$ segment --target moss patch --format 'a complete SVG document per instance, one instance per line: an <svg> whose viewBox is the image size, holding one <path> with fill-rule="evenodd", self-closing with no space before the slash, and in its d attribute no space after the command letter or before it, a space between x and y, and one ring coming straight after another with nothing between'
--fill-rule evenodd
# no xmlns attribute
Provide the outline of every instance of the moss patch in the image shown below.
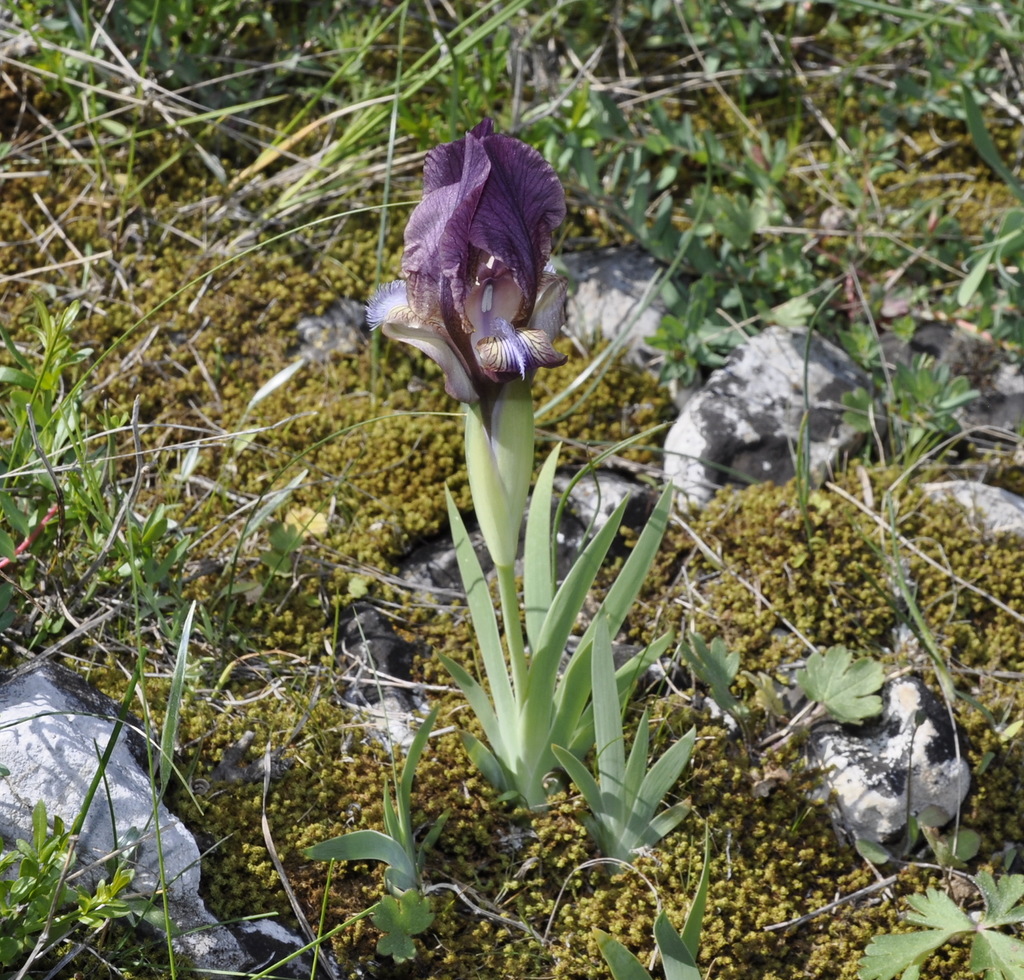
<svg viewBox="0 0 1024 980"><path fill-rule="evenodd" d="M821 976L853 980L857 961L872 934L900 929L901 898L942 882L942 873L911 865L901 869L893 887L779 931L765 928L806 915L876 880L852 848L837 842L827 811L808 797L819 777L804 767L798 739L779 751L751 751L694 707L687 690L647 697L661 725L659 745L698 724L694 765L675 792L692 804L694 814L625 874L601 864L581 824L581 801L568 794L555 795L548 813L530 814L509 808L470 765L454 733L433 740L416 776L414 819L424 827L448 810L448 823L428 861L426 880L466 888L462 898L447 888L432 892L436 922L418 941L421 956L400 975L451 978L543 975L584 979L602 969L592 929L608 930L643 957L651 952L651 930L660 899L673 921L681 923L700 872L706 824L712 845L712 889L702 937L702 961L720 978ZM779 631L788 620L818 646L843 641L883 658L890 667L914 666L928 676L928 661L917 645L890 650L893 629L904 615L879 589L886 576L889 533L838 494L817 490L806 524L792 485L722 492L709 509L665 543L652 608L701 607L693 621L708 635L723 635L743 656L743 670L773 672L800 656L803 649ZM329 664L316 669L321 696L287 752L294 764L272 788L267 805L273 841L309 918L317 920L323 901L328 868L305 860L301 848L349 829L381 826L381 789L391 765L378 743L365 741L365 724L332 700ZM919 603L942 649L964 668L958 683L1000 716L1018 716L1024 705L1019 686L985 676L993 669L1017 669L1019 650L1011 616L963 590L903 549ZM175 799L188 818L220 842L205 860L205 890L214 910L225 916L259 908L289 915L259 830L262 785L212 786L200 800L201 818L180 792ZM959 508L927 501L912 491L903 493L897 508L897 533L926 554L941 541L944 566L1024 613L1024 591L1011 583L1018 541L980 537ZM972 771L987 766L965 806L962 822L982 835L978 867L997 866L1008 842L1024 840L1018 806L1021 743L1000 741L980 712L960 700L954 708L970 739ZM260 690L265 697L244 707L197 702L186 714L185 740L197 777L209 772L222 750L247 729L258 730L257 744L282 745L305 708L302 694L272 697L284 660L265 665L268 675L233 678L226 691L240 702ZM380 898L381 868L351 863L334 869L327 905L327 926L343 922ZM437 651L469 662L470 634L460 616L428 619L410 609L411 631ZM377 932L363 919L334 939L339 957L373 963ZM440 694L441 726L473 727L458 696ZM965 951L953 949L937 957L937 976L967 977ZM717 569L693 547L691 534L726 557ZM430 657L416 671L431 684L448 680ZM879 500L895 474L879 470L870 479ZM777 724L762 714L755 725L758 738ZM759 787L767 769L777 778L766 796ZM640 613L631 630L642 638L648 630Z"/></svg>

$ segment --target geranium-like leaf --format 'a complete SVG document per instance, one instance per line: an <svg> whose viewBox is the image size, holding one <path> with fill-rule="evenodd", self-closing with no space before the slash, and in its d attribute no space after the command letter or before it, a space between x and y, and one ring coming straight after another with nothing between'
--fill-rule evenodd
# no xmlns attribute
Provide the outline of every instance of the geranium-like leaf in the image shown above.
<svg viewBox="0 0 1024 980"><path fill-rule="evenodd" d="M865 658L853 662L852 652L842 646L834 646L825 651L824 655L817 652L811 654L804 668L797 673L796 680L808 698L823 704L831 716L842 723L858 723L879 713L883 707L878 693L884 681L884 670L878 662Z"/></svg>
<svg viewBox="0 0 1024 980"><path fill-rule="evenodd" d="M405 891L398 899L388 895L380 901L371 921L383 934L377 944L377 953L392 957L397 964L416 958L416 949L411 937L426 930L435 918L428 899L415 890Z"/></svg>
<svg viewBox="0 0 1024 980"><path fill-rule="evenodd" d="M858 976L863 980L890 980L900 974L903 980L918 980L921 965L933 950L957 938L968 936L972 939L971 970L985 973L987 980L1017 980L1024 975L1024 941L1018 936L995 932L994 927L1024 921L1024 908L1015 904L1024 893L1024 875L1007 875L997 882L989 872L980 872L974 881L985 901L986 911L977 921L957 906L948 895L933 888L908 900L913 910L906 918L909 923L925 927L925 931L907 934L878 936L872 940L859 964Z"/></svg>
<svg viewBox="0 0 1024 980"><path fill-rule="evenodd" d="M862 980L890 980L901 975L903 980L919 977L919 965L934 950L948 941L949 936L942 931L930 930L926 932L877 936L869 944L859 964L858 975Z"/></svg>
<svg viewBox="0 0 1024 980"><path fill-rule="evenodd" d="M1024 976L1024 942L1020 937L986 931L978 934L974 941L970 963L970 969L976 972L985 972L986 980L1018 980Z"/></svg>
<svg viewBox="0 0 1024 980"><path fill-rule="evenodd" d="M996 881L988 871L981 871L974 880L985 902L986 908L984 922L986 926L1013 924L1024 921L1024 906L1017 904L1024 894L1024 875L1006 875Z"/></svg>

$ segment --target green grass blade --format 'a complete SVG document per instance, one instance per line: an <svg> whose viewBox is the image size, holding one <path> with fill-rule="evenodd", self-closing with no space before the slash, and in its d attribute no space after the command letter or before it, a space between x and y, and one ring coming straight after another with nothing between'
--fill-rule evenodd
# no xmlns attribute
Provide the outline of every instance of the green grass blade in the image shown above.
<svg viewBox="0 0 1024 980"><path fill-rule="evenodd" d="M424 52L406 71L402 92L388 91L380 96L366 100L365 109L354 116L340 131L341 135L325 152L317 171L310 171L289 187L275 204L274 210L280 210L290 201L297 204L322 192L317 188L302 194L298 193L320 173L340 165L343 160L351 167L351 160L374 139L383 145L385 138L380 132L390 118L392 101L398 100L407 102L421 89L467 54L475 55L481 44L486 44L502 24L518 15L521 10L529 5L530 0L513 0L509 4L499 0L490 0L463 20L460 26L464 31L472 26L472 30L453 45L447 39L440 41ZM539 15L542 19L555 14L557 8L552 8L545 14Z"/></svg>
<svg viewBox="0 0 1024 980"><path fill-rule="evenodd" d="M513 724L519 715L504 655L493 602L480 564L461 516L447 487L446 500L459 571L467 596L467 602L494 704L494 711L504 724ZM496 744L488 731L488 737L496 748Z"/></svg>
<svg viewBox="0 0 1024 980"><path fill-rule="evenodd" d="M178 644L174 668L160 743L159 776L159 796L163 797L174 771L174 747L180 721L180 714L192 627L196 604L193 600L183 622Z"/></svg>
<svg viewBox="0 0 1024 980"><path fill-rule="evenodd" d="M979 154L996 173L1018 199L1024 202L1024 185L1017 178L1003 160L990 135L981 112L968 85L965 82L962 86L962 98L969 132Z"/></svg>
<svg viewBox="0 0 1024 980"><path fill-rule="evenodd" d="M674 494L673 488L669 485L665 488L640 536L600 608L600 612L607 617L609 632L613 636L619 631L643 584L666 531ZM594 626L594 622L583 636L586 640Z"/></svg>
<svg viewBox="0 0 1024 980"><path fill-rule="evenodd" d="M554 590L554 574L551 547L551 512L552 488L558 460L560 445L556 445L543 465L535 484L528 513L524 545L523 581L526 631L531 650L538 650L543 625L551 606Z"/></svg>

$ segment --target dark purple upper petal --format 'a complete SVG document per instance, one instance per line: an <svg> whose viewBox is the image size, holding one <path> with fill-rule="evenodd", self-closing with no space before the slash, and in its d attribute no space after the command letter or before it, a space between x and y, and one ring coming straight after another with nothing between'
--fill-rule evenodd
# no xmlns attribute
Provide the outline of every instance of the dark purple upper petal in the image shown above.
<svg viewBox="0 0 1024 980"><path fill-rule="evenodd" d="M428 194L435 189L460 182L464 167L464 157L467 140L471 137L479 142L493 134L493 121L487 118L475 127L462 139L435 147L427 154L424 165L424 195Z"/></svg>
<svg viewBox="0 0 1024 980"><path fill-rule="evenodd" d="M492 167L484 191L475 210L468 237L472 246L498 259L508 268L527 301L527 305L521 312L522 321L529 319L537 291L539 279L549 258L552 232L564 219L566 211L563 190L555 172L537 151L521 141L502 135L492 135L484 143Z"/></svg>
<svg viewBox="0 0 1024 980"><path fill-rule="evenodd" d="M406 231L403 270L407 276L426 276L430 282L412 286L411 303L416 309L419 296L447 279L455 309L461 316L465 297L475 283L478 264L493 256L509 269L526 300L516 325L529 319L540 276L550 254L550 234L565 217L564 193L556 174L537 151L517 139L493 133L493 123L488 118L461 140L439 146L427 154L424 170L424 199L411 216Z"/></svg>
<svg viewBox="0 0 1024 980"><path fill-rule="evenodd" d="M564 193L556 174L537 151L514 138L494 133L492 120L485 119L462 139L436 147L427 154L424 166L424 198L413 212L406 227L403 265L406 304L390 314L390 294L375 301L372 311L396 337L421 348L445 367L451 393L465 401L467 383L481 393L486 387L563 361L550 344L560 324L557 298L549 287L550 272L545 270L550 253L552 232L565 217ZM450 345L451 355L435 349L438 343ZM453 370L462 377L451 387Z"/></svg>

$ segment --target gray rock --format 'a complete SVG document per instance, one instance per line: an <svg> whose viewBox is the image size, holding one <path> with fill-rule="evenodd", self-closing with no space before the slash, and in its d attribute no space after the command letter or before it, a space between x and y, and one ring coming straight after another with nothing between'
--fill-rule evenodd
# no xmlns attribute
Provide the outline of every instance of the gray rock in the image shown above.
<svg viewBox="0 0 1024 980"><path fill-rule="evenodd" d="M597 470L584 476L576 482L571 491L569 509L583 529L593 524L592 533L600 530L625 498L631 498L623 522L628 526L639 526L650 513L650 488L642 485L624 474L608 470ZM565 471L560 471L555 475L554 486L556 493L565 494L576 474ZM630 508L634 506L639 506L644 514L633 513L631 519ZM576 541L571 546L576 547Z"/></svg>
<svg viewBox="0 0 1024 980"><path fill-rule="evenodd" d="M365 318L365 307L362 302L349 298L341 298L332 303L322 315L309 315L301 317L295 327L301 341L300 356L308 362L324 362L333 354L354 354L366 346L368 335Z"/></svg>
<svg viewBox="0 0 1024 980"><path fill-rule="evenodd" d="M627 332L624 343L634 362L645 365L662 354L644 342L658 330L666 309L656 290L650 290L652 282L664 271L663 266L647 253L637 248L614 248L563 254L561 258L570 282L565 331L588 345L598 339L614 341Z"/></svg>
<svg viewBox="0 0 1024 980"><path fill-rule="evenodd" d="M842 394L869 383L866 375L840 348L813 334L808 347L807 330L771 327L732 352L725 366L712 373L704 387L688 402L666 437L666 472L683 497L699 505L706 504L720 486L747 478L754 483L769 480L780 483L794 477L801 426L806 412L810 473L819 480L836 460L856 450L863 436L843 421Z"/></svg>
<svg viewBox="0 0 1024 980"><path fill-rule="evenodd" d="M994 534L1011 532L1024 537L1024 499L1006 490L975 481L957 480L922 484L922 490L931 498L952 498L968 511L971 519L979 529Z"/></svg>
<svg viewBox="0 0 1024 980"><path fill-rule="evenodd" d="M32 662L6 675L0 683L0 763L10 771L0 782L0 836L6 841L32 838L32 809L42 800L50 819L58 815L69 828L85 804L85 797L112 734L120 706L88 685L75 673L52 662ZM152 794L144 738L139 721L129 718L115 746L81 830L76 852L78 869L96 863L78 882L91 890L105 874L104 859L130 844L124 855L134 872L133 891L152 896L159 890L161 879ZM178 949L209 968L239 969L248 961L230 933L217 925L198 895L200 872L198 845L185 826L161 804L156 809L165 877L171 915L180 934ZM212 961L201 954L211 945L217 949ZM191 937L197 937L199 948L194 948Z"/></svg>
<svg viewBox="0 0 1024 980"><path fill-rule="evenodd" d="M192 960L201 971L250 972L258 962L280 960L304 944L300 937L280 942L280 930L231 929L218 923L199 896L200 851L187 827L161 803L154 812L146 742L140 722L130 716L118 738L84 822L76 850L76 870L85 870L75 884L91 889L107 874L103 860L124 846L123 857L134 872L132 892L155 896L161 885L160 858L161 854L176 951ZM32 839L32 811L41 800L51 821L58 815L69 828L85 805L84 799L112 733L121 706L90 686L74 672L50 661L29 663L0 677L0 763L10 774L0 779L0 835L6 847L13 839ZM155 836L159 822L159 851Z"/></svg>
<svg viewBox="0 0 1024 980"><path fill-rule="evenodd" d="M7 675L0 684L0 761L11 773L0 782L0 833L6 841L12 838L31 839L31 812L37 801L44 800L49 817L59 816L69 827L77 817L112 731L120 706L87 685L76 673L51 662L31 663ZM159 889L160 880L150 780L147 771L145 740L135 719L130 719L115 748L83 826L78 845L79 865L89 864L119 850L130 830L141 836L130 857L135 873L133 887L147 894ZM162 805L158 809L160 840L169 894L174 899L196 893L199 881L199 850L187 828ZM105 873L101 865L85 878L93 885Z"/></svg>
<svg viewBox="0 0 1024 980"><path fill-rule="evenodd" d="M953 725L947 709L917 677L908 676L887 682L882 692L883 710L879 719L859 727L827 722L812 728L808 749L811 762L825 769L825 792L835 800L837 822L851 839L883 843L897 840L905 830L908 813L916 816L931 806L949 821L955 817L971 785L965 738Z"/></svg>
<svg viewBox="0 0 1024 980"><path fill-rule="evenodd" d="M369 602L356 602L347 610L338 635L337 654L345 672L346 685L343 696L348 703L362 710L370 722L373 734L388 746L397 745L408 748L419 726L413 720L422 699L417 697L412 680L412 663L418 651L417 646L399 636L388 617Z"/></svg>

